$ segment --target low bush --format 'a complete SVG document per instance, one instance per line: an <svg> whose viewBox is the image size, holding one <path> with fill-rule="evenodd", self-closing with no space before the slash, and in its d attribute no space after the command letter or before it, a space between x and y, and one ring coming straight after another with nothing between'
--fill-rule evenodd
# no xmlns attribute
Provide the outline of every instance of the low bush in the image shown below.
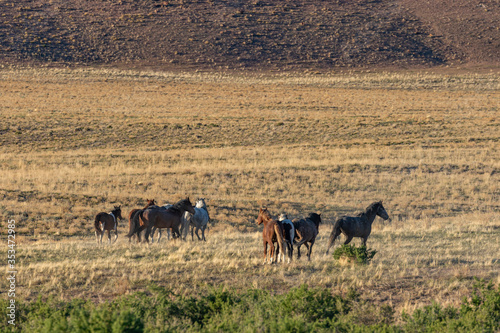
<svg viewBox="0 0 500 333"><path fill-rule="evenodd" d="M500 291L491 284L478 282L471 299L464 299L460 308L445 307L435 304L417 310L411 315L403 314L401 324L397 326L392 319L368 324L353 320L357 316L354 312L355 305L362 301L356 293L350 293L346 296L332 295L328 289L311 289L304 285L293 289L283 295L274 295L265 290L255 289L239 292L213 288L206 290L199 297L187 297L176 295L169 290L158 287L151 287L148 292L142 292L120 297L112 301L103 303L97 305L90 301L78 299L67 302L50 299L43 302L41 298L29 305L18 301L16 317L17 325L13 326L4 321L0 323L0 331L5 332L166 332L178 331L195 332L251 331L274 332L329 332L333 331L348 332L438 332L447 331L470 332L494 332L500 330ZM1 299L0 304L3 308L7 307L7 300ZM390 308L390 316L384 316L392 318L393 312Z"/></svg>
<svg viewBox="0 0 500 333"><path fill-rule="evenodd" d="M334 259L338 260L342 258L346 259L350 262L355 262L361 264L368 264L372 260L375 255L377 251L375 250L367 249L366 246L355 247L354 245L345 244L340 247L336 248L333 254Z"/></svg>

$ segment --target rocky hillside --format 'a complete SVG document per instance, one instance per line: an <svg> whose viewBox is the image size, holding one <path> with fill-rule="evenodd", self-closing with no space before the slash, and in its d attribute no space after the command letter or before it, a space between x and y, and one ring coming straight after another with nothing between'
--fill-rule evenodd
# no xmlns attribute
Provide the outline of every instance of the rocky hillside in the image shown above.
<svg viewBox="0 0 500 333"><path fill-rule="evenodd" d="M142 0L0 0L0 64L39 63L80 65L147 66L167 68L234 69L254 68L265 69L322 69L336 67L404 67L466 64L483 64L497 66L500 62L500 3L496 0L454 0L432 1L395 0Z"/></svg>

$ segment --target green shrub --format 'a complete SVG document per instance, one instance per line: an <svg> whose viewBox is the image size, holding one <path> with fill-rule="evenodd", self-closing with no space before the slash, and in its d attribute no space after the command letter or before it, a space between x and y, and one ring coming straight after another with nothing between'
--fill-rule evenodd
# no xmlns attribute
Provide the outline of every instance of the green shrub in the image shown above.
<svg viewBox="0 0 500 333"><path fill-rule="evenodd" d="M405 322L404 330L414 332L496 332L500 330L500 289L495 289L491 283L487 284L482 281L477 281L474 287L474 291L470 300L464 298L461 305L460 309L449 307L443 308L438 303L416 310L411 316L404 313L402 317Z"/></svg>
<svg viewBox="0 0 500 333"><path fill-rule="evenodd" d="M377 251L375 250L367 249L366 246L361 246L358 248L353 245L345 244L340 247L336 248L333 254L334 259L338 260L341 258L345 258L351 261L356 262L360 264L368 264L372 260L375 255Z"/></svg>
<svg viewBox="0 0 500 333"><path fill-rule="evenodd" d="M233 332L237 331L288 332L467 332L496 332L500 330L500 292L491 285L480 281L476 285L470 299L464 299L460 307L443 307L436 303L416 310L412 315L402 314L402 324L397 325L393 319L394 312L392 308L382 307L377 311L377 304L369 308L354 290L345 297L333 295L329 289L309 288L305 285L292 289L288 293L272 295L268 290L255 289L239 292L222 288L209 288L196 297L186 297L174 294L170 290L158 287L152 287L147 291L120 297L97 305L90 301L78 299L67 302L50 299L46 301L39 299L31 304L18 301L17 326L13 327L0 321L0 332L7 332L174 332L178 331L189 332ZM0 306L7 306L7 301L0 298Z"/></svg>

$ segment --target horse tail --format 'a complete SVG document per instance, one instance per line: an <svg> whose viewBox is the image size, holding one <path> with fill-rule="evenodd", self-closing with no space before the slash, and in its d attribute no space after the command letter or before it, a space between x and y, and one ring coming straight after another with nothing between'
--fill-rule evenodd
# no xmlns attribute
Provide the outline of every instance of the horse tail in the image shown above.
<svg viewBox="0 0 500 333"><path fill-rule="evenodd" d="M326 254L330 253L329 252L329 250L333 245L336 239L340 233L340 229L342 221L342 219L337 219L334 224L333 227L332 231L330 235L327 247Z"/></svg>
<svg viewBox="0 0 500 333"><path fill-rule="evenodd" d="M94 227L95 225L95 230L100 233L101 231L100 224L99 226L100 222L100 218L101 214L102 213L97 214L95 218L95 222Z"/></svg>
<svg viewBox="0 0 500 333"><path fill-rule="evenodd" d="M133 236L136 232L138 228L138 220L137 218L141 210L139 209L131 212L131 213L129 216L129 233L125 236L129 238Z"/></svg>
<svg viewBox="0 0 500 333"><path fill-rule="evenodd" d="M275 223L274 227L277 238L278 243L280 250L280 252L283 257L283 262L285 257L285 252L286 248L284 246L283 231L283 227L279 223Z"/></svg>

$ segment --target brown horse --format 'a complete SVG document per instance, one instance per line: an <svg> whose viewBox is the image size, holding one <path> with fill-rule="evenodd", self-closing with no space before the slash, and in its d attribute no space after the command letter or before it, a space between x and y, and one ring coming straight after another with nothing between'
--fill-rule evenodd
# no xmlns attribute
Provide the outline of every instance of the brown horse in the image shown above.
<svg viewBox="0 0 500 333"><path fill-rule="evenodd" d="M147 208L152 206L156 206L155 200L153 199L151 200L147 199L146 198L147 202L146 206L142 209L133 209L129 214L129 233L125 236L129 238L129 242L130 244L131 238L135 235L137 236L137 241L139 244L141 240L140 237L140 231L142 231L140 224L139 219L135 218L140 211L147 209Z"/></svg>
<svg viewBox="0 0 500 333"><path fill-rule="evenodd" d="M187 211L192 214L196 213L188 197L178 202L171 207L167 209L163 207L157 207L153 206L139 213L139 217L143 222L145 230L146 228L145 239L149 244L149 236L151 232L153 236L156 229L167 228L171 228L174 234L180 235L179 227L182 222L183 215ZM159 242L161 235L161 233L158 241Z"/></svg>
<svg viewBox="0 0 500 333"><path fill-rule="evenodd" d="M108 239L110 245L111 243L111 238L110 231L114 230L115 234L115 238L113 242L116 242L118 235L117 228L118 224L117 219L124 219L121 215L121 206L115 206L113 210L109 213L101 212L96 215L95 220L95 231L96 239L98 244L102 244L102 239L105 231L109 232L108 233Z"/></svg>
<svg viewBox="0 0 500 333"><path fill-rule="evenodd" d="M264 224L263 233L264 257L264 264L266 263L267 257L267 249L268 243L270 247L269 258L269 262L272 263L274 259L279 262L280 258L279 253L282 253L282 260L284 261L286 249L283 244L283 236L284 232L283 227L281 222L272 219L269 212L268 212L267 208L260 208L259 214L256 222L259 225L263 223ZM278 251L276 252L277 258L274 258L275 253L275 249L274 244L276 241L278 244Z"/></svg>
<svg viewBox="0 0 500 333"><path fill-rule="evenodd" d="M301 245L305 244L308 250L307 255L309 262L312 251L312 248L314 244L319 231L319 224L321 223L321 219L320 214L312 213L305 219L295 220L293 222L295 229L296 234L295 236L296 240L294 244L297 248L297 259L301 258L300 249Z"/></svg>

